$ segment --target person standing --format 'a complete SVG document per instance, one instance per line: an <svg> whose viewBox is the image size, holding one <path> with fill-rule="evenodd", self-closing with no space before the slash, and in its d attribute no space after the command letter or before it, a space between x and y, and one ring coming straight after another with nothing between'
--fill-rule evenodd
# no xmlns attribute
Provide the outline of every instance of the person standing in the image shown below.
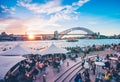
<svg viewBox="0 0 120 82"><path fill-rule="evenodd" d="M74 81L75 82L82 82L82 80L81 73L78 73L75 78Z"/></svg>
<svg viewBox="0 0 120 82"><path fill-rule="evenodd" d="M82 64L81 64L84 69L85 60L86 59L82 58Z"/></svg>
<svg viewBox="0 0 120 82"><path fill-rule="evenodd" d="M82 73L85 78L84 77L85 82L90 82L90 78L89 73L87 68L83 73Z"/></svg>

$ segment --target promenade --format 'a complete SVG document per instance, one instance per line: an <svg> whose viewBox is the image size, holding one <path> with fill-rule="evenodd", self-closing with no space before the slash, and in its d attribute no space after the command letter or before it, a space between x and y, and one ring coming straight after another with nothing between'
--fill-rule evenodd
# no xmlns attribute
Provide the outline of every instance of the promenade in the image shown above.
<svg viewBox="0 0 120 82"><path fill-rule="evenodd" d="M77 59L76 57L76 61L70 60L71 59L66 59L60 67L60 69L59 73L57 68L53 68L53 66L49 66L47 67L45 72L41 72L37 75L35 80L32 82L53 82L59 77L67 70L68 70L72 67L79 62L81 62L81 57L84 55L82 54L81 53ZM112 54L116 51L113 50L107 49L103 51L90 52L92 53L87 54L86 58L90 57L88 56L93 56L98 54L100 56L106 56L106 54ZM90 80L93 82L95 82L95 74L94 76L91 72L90 75ZM55 81L57 82L61 82L63 78L64 80L65 76L64 76L65 74L61 77L63 77L61 80ZM43 81L43 75L46 80ZM67 66L67 62L69 62L69 66ZM83 71L84 70L80 71L82 74ZM80 69L82 67L79 67L79 71ZM72 77L74 76L73 74ZM70 79L72 78L67 78ZM68 81L63 81L66 82ZM73 80L71 81L73 82Z"/></svg>

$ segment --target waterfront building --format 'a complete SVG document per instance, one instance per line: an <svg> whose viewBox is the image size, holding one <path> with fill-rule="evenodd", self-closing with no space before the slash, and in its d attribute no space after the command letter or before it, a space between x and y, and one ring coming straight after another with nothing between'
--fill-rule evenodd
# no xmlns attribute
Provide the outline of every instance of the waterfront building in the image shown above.
<svg viewBox="0 0 120 82"><path fill-rule="evenodd" d="M2 32L0 36L0 41L7 41L5 40L10 41L16 40L15 39L15 37L14 39L13 34L8 35L6 32Z"/></svg>
<svg viewBox="0 0 120 82"><path fill-rule="evenodd" d="M58 40L59 38L59 36L58 31L54 31L54 39Z"/></svg>
<svg viewBox="0 0 120 82"><path fill-rule="evenodd" d="M100 39L100 32L98 32L97 38Z"/></svg>

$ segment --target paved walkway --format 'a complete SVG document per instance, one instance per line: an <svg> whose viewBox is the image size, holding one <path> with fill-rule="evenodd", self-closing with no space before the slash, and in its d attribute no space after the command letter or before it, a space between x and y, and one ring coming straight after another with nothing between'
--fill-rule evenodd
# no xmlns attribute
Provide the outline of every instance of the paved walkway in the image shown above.
<svg viewBox="0 0 120 82"><path fill-rule="evenodd" d="M46 78L46 82L54 82L55 80L56 79L67 70L74 65L81 61L81 58L80 57L76 59L76 62L69 59L66 59L63 64L62 64L60 68L60 72L58 73L56 68L54 68L51 66L47 67L46 71L47 73L45 77ZM87 55L88 56L97 55L98 53L101 57L101 55L111 54L109 53L114 53L114 51L112 50L108 50L108 49L104 51L93 52ZM43 71L41 74L40 72L37 76L36 80L33 81L35 82L43 82L43 75L45 74ZM90 80L93 80L95 79L95 76L91 75L89 76L93 79ZM69 62L69 66L67 66L67 62ZM91 81L93 82L95 81ZM73 76L74 76L74 75L73 74Z"/></svg>

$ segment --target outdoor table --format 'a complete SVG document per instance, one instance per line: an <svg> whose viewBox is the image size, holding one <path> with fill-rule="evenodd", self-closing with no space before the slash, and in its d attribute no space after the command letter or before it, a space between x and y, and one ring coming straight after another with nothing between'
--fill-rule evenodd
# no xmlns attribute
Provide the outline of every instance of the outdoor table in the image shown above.
<svg viewBox="0 0 120 82"><path fill-rule="evenodd" d="M102 60L102 62L107 62L109 60Z"/></svg>
<svg viewBox="0 0 120 82"><path fill-rule="evenodd" d="M100 66L104 66L106 65L102 62L95 62L96 65Z"/></svg>
<svg viewBox="0 0 120 82"><path fill-rule="evenodd" d="M55 57L55 59L60 59L60 57Z"/></svg>
<svg viewBox="0 0 120 82"><path fill-rule="evenodd" d="M118 60L118 58L114 57L110 57L111 60Z"/></svg>

